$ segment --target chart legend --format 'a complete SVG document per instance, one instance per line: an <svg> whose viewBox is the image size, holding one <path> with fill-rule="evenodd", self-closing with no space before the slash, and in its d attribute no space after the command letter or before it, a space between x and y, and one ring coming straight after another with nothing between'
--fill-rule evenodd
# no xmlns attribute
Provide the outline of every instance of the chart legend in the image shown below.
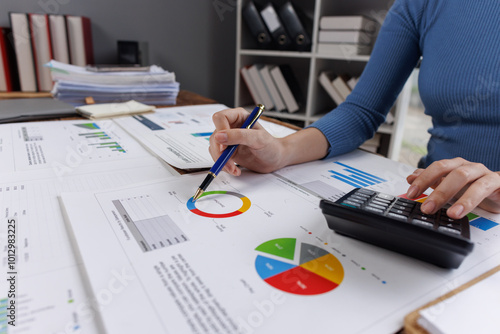
<svg viewBox="0 0 500 334"><path fill-rule="evenodd" d="M344 279L344 270L342 265L336 257L327 251L319 247L306 243L300 243L294 238L282 238L268 241L258 246L255 250L260 253L256 256L255 264L256 270L259 276L267 283L275 288L285 292L300 295L314 295L326 293L338 287Z"/></svg>
<svg viewBox="0 0 500 334"><path fill-rule="evenodd" d="M343 167L341 172L329 170L331 177L347 184L358 188L367 187L373 185L382 183L388 181L386 180L358 169L342 163L337 161L333 164Z"/></svg>

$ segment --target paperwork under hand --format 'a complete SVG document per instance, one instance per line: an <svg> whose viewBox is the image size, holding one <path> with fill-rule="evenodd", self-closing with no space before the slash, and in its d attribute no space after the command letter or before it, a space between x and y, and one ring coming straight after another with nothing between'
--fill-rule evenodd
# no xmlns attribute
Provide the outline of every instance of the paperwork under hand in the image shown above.
<svg viewBox="0 0 500 334"><path fill-rule="evenodd" d="M262 175L245 172L240 178L222 174L212 184L213 191L193 203L188 200L205 175L184 176L161 183L133 186L115 191L94 193L62 194L62 200L72 232L85 266L92 292L96 297L114 272L123 272L127 280L127 286L114 296L100 313L107 333L255 333L320 332L328 328L341 333L390 333L401 329L404 315L417 307L496 265L500 259L500 243L497 226L485 231L473 226L473 240L479 244L458 270L448 270L334 233L329 229L318 205L318 194L330 194L335 197L353 188L351 174L363 174L371 183L370 188L396 195L404 193L407 188L403 178L411 168L386 159L358 151L333 159L290 167L275 174ZM488 219L499 221L500 215L488 215Z"/></svg>
<svg viewBox="0 0 500 334"><path fill-rule="evenodd" d="M16 217L17 255L16 268L19 280L16 301L18 315L15 327L9 326L8 333L98 333L94 323L98 310L105 302L90 299L85 290L81 276L82 265L75 257L65 227L57 196L62 192L102 190L134 183L166 178L178 174L135 142L128 134L111 121L60 121L56 122L37 122L0 125L0 209L4 219ZM7 273L7 224L3 222L0 226L1 263L2 273ZM7 290L6 281L3 277L0 281L0 301L5 300ZM109 281L121 278L121 272L112 272Z"/></svg>
<svg viewBox="0 0 500 334"><path fill-rule="evenodd" d="M187 169L210 168L214 162L208 151L209 145L209 138L215 128L212 121L212 115L216 112L229 107L219 104L192 106L157 109L156 114L119 118L114 121L127 131L146 147L150 149L168 163L178 168ZM262 120L258 120L260 124L273 135L277 137L283 137L296 131L283 126Z"/></svg>

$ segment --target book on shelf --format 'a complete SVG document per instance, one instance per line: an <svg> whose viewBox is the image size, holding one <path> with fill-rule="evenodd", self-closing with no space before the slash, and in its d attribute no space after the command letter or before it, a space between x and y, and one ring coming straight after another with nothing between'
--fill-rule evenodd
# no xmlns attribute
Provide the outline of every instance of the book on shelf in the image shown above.
<svg viewBox="0 0 500 334"><path fill-rule="evenodd" d="M351 90L347 83L348 79L349 79L347 75L343 74L336 76L331 82L336 91L339 93L343 100L347 99L347 97L351 92Z"/></svg>
<svg viewBox="0 0 500 334"><path fill-rule="evenodd" d="M260 12L262 18L264 22L274 41L274 45L279 49L287 49L291 47L291 41L289 36L285 29L285 28L275 9L273 3L268 3Z"/></svg>
<svg viewBox="0 0 500 334"><path fill-rule="evenodd" d="M326 55L344 58L349 58L354 56L365 55L369 55L371 51L371 45L354 44L340 43L318 43L317 50L318 54Z"/></svg>
<svg viewBox="0 0 500 334"><path fill-rule="evenodd" d="M311 39L308 32L306 28L310 25L310 20L298 9L289 1L283 5L279 8L278 13L289 36L293 45L293 49L299 51L309 51L311 46Z"/></svg>
<svg viewBox="0 0 500 334"><path fill-rule="evenodd" d="M20 84L20 90L24 92L34 92L38 91L34 60L31 41L31 34L28 16L26 13L11 13L9 14L11 24L16 57L16 61L18 65L18 72Z"/></svg>
<svg viewBox="0 0 500 334"><path fill-rule="evenodd" d="M5 92L9 92L19 90L19 85L16 60L14 48L10 38L11 34L11 29L9 28L0 27L0 91Z"/></svg>
<svg viewBox="0 0 500 334"><path fill-rule="evenodd" d="M68 38L66 26L66 19L64 15L49 15L50 28L51 38L51 42L53 50L53 59L60 62L68 64L70 63L69 47L68 42Z"/></svg>
<svg viewBox="0 0 500 334"><path fill-rule="evenodd" d="M266 88L270 95L274 105L274 109L279 112L286 110L286 106L278 90L278 89L271 76L270 70L271 66L269 65L264 65L260 70L260 74Z"/></svg>
<svg viewBox="0 0 500 334"><path fill-rule="evenodd" d="M250 66L245 66L240 69L240 71L242 78L246 85L250 94L255 105L259 104L263 104L263 100L261 98L259 94L256 86L252 80L251 78L248 70Z"/></svg>
<svg viewBox="0 0 500 334"><path fill-rule="evenodd" d="M359 15L354 15L352 16L324 16L320 18L319 27L322 30L358 30L370 32L374 32L377 27L377 22L365 16Z"/></svg>
<svg viewBox="0 0 500 334"><path fill-rule="evenodd" d="M69 45L71 64L79 66L85 66L89 64L94 64L94 58L91 27L91 23L89 18L82 16L78 16L66 15L67 26L67 30Z"/></svg>
<svg viewBox="0 0 500 334"><path fill-rule="evenodd" d="M320 43L348 43L365 45L369 45L373 44L374 34L372 33L359 30L354 31L332 30L319 30L318 41Z"/></svg>
<svg viewBox="0 0 500 334"><path fill-rule="evenodd" d="M304 101L301 90L297 81L289 65L275 65L270 68L271 76L283 99L286 106L287 111L290 113L294 113L298 111L300 107L301 102Z"/></svg>
<svg viewBox="0 0 500 334"><path fill-rule="evenodd" d="M43 66L53 58L51 41L49 19L47 14L28 14L31 33L32 50L33 54L35 72L37 81L38 91L50 91L52 88L52 81L49 69Z"/></svg>
<svg viewBox="0 0 500 334"><path fill-rule="evenodd" d="M322 71L319 76L318 79L321 85L332 99L338 107L338 105L339 105L345 100L332 84L333 80L335 80L336 76L333 72L327 71Z"/></svg>
<svg viewBox="0 0 500 334"><path fill-rule="evenodd" d="M254 64L249 67L248 70L251 79L254 84L263 103L267 110L274 110L274 104L272 99L260 74L260 69L264 66L261 64Z"/></svg>
<svg viewBox="0 0 500 334"><path fill-rule="evenodd" d="M352 89L353 91L356 85L359 80L359 77L351 77L347 82L348 85L352 92Z"/></svg>

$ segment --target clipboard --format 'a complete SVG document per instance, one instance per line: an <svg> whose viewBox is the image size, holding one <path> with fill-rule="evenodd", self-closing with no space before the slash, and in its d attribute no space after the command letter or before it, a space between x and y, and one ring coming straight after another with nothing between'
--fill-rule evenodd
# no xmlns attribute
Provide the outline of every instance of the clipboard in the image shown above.
<svg viewBox="0 0 500 334"><path fill-rule="evenodd" d="M410 313L405 317L404 322L404 334L428 334L428 332L421 327L417 322L420 316L419 313L420 310L427 308L449 298L466 289L481 281L490 276L500 271L500 265L466 283L442 296L430 302Z"/></svg>

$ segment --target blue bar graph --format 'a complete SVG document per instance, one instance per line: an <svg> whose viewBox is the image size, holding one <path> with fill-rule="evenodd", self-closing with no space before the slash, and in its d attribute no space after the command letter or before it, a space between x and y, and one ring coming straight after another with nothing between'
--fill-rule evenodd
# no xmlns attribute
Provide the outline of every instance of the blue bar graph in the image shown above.
<svg viewBox="0 0 500 334"><path fill-rule="evenodd" d="M343 167L342 172L338 172L333 170L329 170L332 178L339 180L345 183L354 187L366 187L377 184L387 182L387 180L381 178L340 162L337 161L333 163Z"/></svg>

